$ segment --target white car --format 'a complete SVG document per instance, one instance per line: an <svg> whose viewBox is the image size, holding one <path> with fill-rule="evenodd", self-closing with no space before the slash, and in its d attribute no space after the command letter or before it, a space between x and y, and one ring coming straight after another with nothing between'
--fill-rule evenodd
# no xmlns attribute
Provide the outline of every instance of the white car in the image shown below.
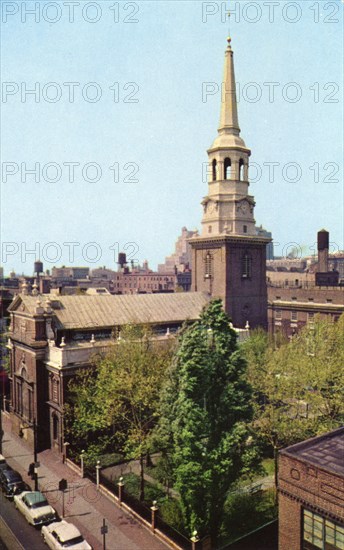
<svg viewBox="0 0 344 550"><path fill-rule="evenodd" d="M23 491L21 494L14 496L14 505L24 516L30 524L37 526L45 524L56 520L56 511L51 507L43 494L38 491Z"/></svg>
<svg viewBox="0 0 344 550"><path fill-rule="evenodd" d="M77 527L63 520L61 521L52 523L49 525L42 527L41 533L45 543L53 550L68 548L70 550L92 550L92 548L83 537Z"/></svg>

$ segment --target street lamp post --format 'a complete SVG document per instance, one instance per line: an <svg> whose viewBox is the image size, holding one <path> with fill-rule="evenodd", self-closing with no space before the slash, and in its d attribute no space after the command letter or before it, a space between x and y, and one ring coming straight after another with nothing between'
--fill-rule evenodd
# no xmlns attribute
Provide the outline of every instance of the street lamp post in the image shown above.
<svg viewBox="0 0 344 550"><path fill-rule="evenodd" d="M33 475L35 492L36 491L38 490L38 472L37 470L39 466L38 457L37 433L37 425L36 420L34 417L33 423L28 425L28 426L21 427L19 431L19 436L23 438L23 430L28 429L32 429L33 431L33 440L34 448L33 450L34 460L33 464L31 464L29 469L31 469Z"/></svg>

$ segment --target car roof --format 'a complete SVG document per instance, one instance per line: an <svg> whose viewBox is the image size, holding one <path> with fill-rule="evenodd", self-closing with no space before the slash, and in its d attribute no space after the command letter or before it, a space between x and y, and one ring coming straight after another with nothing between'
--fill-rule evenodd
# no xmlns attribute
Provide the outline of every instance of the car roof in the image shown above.
<svg viewBox="0 0 344 550"><path fill-rule="evenodd" d="M75 525L64 521L61 521L56 525L54 529L55 531L58 535L61 541L64 542L71 539L82 535Z"/></svg>
<svg viewBox="0 0 344 550"><path fill-rule="evenodd" d="M12 481L13 480L22 481L22 477L19 472L18 472L14 470L7 470L3 471L3 477L4 477L8 480Z"/></svg>
<svg viewBox="0 0 344 550"><path fill-rule="evenodd" d="M43 501L46 501L46 497L40 492L38 491L35 491L31 492L25 492L24 494L27 501L30 505Z"/></svg>

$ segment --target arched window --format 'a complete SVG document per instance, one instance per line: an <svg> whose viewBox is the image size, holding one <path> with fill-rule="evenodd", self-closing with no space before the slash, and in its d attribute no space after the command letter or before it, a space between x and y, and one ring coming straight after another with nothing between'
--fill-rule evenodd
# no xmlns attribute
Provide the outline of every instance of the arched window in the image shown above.
<svg viewBox="0 0 344 550"><path fill-rule="evenodd" d="M231 159L229 158L225 158L224 163L224 178L225 180L229 180L231 177Z"/></svg>
<svg viewBox="0 0 344 550"><path fill-rule="evenodd" d="M243 159L240 159L239 162L239 180L242 181L244 180L244 163Z"/></svg>
<svg viewBox="0 0 344 550"><path fill-rule="evenodd" d="M211 253L208 251L205 257L204 262L204 278L206 279L210 279L212 276L212 258L213 260Z"/></svg>
<svg viewBox="0 0 344 550"><path fill-rule="evenodd" d="M242 259L242 278L251 278L252 274L252 258L250 254L246 252L243 256Z"/></svg>
<svg viewBox="0 0 344 550"><path fill-rule="evenodd" d="M56 440L58 439L59 427L59 420L56 414L55 413L52 415L53 431L53 439Z"/></svg>
<svg viewBox="0 0 344 550"><path fill-rule="evenodd" d="M217 162L215 158L212 162L212 180L215 181L217 180Z"/></svg>

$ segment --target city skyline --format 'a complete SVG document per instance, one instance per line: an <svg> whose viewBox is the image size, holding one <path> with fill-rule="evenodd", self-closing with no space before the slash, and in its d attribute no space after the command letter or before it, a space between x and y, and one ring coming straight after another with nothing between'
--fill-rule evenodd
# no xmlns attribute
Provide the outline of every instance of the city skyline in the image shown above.
<svg viewBox="0 0 344 550"><path fill-rule="evenodd" d="M201 201L206 192L206 151L217 133L223 62L228 26L225 8L232 6L231 33L236 66L241 134L251 150L250 192L256 197L256 223L272 232L277 257L288 251L288 242L314 254L315 233L323 227L330 231L333 251L343 249L342 177L341 142L333 140L333 135L340 135L341 61L341 5L337 2L309 4L282 2L272 10L265 5L258 10L249 2L204 2L134 3L124 12L122 3L111 11L107 2L97 2L102 11L75 12L73 23L70 12L62 11L60 20L52 23L55 13L41 9L36 15L3 13L3 58L2 207L2 264L7 275L11 270L30 273L35 257L40 257L47 269L55 265L114 266L117 252L123 250L141 263L147 258L154 269L170 253L182 226L200 229L202 212ZM39 165L37 175L25 174L22 162L29 168ZM98 165L102 173L98 182L86 181L97 178ZM29 92L37 82L35 97ZM60 173L60 181L51 182Z"/></svg>

